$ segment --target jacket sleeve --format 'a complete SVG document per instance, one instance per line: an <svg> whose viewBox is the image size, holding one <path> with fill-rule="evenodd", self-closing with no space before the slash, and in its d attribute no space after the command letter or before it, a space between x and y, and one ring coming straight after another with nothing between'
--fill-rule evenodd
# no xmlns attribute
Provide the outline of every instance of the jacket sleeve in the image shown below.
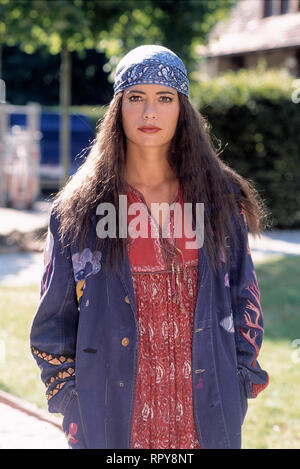
<svg viewBox="0 0 300 469"><path fill-rule="evenodd" d="M244 387L247 398L254 398L269 384L269 377L267 372L262 370L257 360L263 340L264 331L263 324L263 313L260 301L260 292L248 242L248 229L245 216L242 209L240 215L242 219L243 231L237 228L238 238L238 243L234 250L232 266L230 274L230 290L234 324L239 377Z"/></svg>
<svg viewBox="0 0 300 469"><path fill-rule="evenodd" d="M41 279L39 304L31 326L30 339L31 352L41 371L41 378L45 385L49 412L63 413L72 397L75 387L75 355L78 318L79 312L71 258L69 247L62 253L62 246L59 240L58 231L59 223L51 208L47 238L44 249L44 271Z"/></svg>

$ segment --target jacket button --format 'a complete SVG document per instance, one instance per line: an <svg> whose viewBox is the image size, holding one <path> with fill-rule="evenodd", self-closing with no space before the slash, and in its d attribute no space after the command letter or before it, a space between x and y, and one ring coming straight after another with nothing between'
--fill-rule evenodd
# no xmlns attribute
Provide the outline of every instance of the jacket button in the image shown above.
<svg viewBox="0 0 300 469"><path fill-rule="evenodd" d="M124 337L121 342L122 346L126 347L127 345L128 347L129 342L129 338L125 337Z"/></svg>
<svg viewBox="0 0 300 469"><path fill-rule="evenodd" d="M128 297L127 295L124 299L125 302L129 304L130 302Z"/></svg>

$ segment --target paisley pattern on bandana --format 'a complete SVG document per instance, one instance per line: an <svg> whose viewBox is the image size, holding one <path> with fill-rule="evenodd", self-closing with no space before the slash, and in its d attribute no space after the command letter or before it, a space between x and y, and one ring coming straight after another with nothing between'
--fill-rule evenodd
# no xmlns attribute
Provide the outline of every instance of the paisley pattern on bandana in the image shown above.
<svg viewBox="0 0 300 469"><path fill-rule="evenodd" d="M159 84L173 88L187 96L189 91L189 82L186 69L181 59L172 51L162 46L154 45L144 45L134 49L124 56L117 66L114 85L114 95L128 87L137 84Z"/></svg>
<svg viewBox="0 0 300 469"><path fill-rule="evenodd" d="M166 64L160 63L155 60L149 59L140 64L133 65L133 66L125 71L116 82L115 87L116 93L126 88L126 87L138 84L159 84L173 88L182 93L188 96L188 84L187 79L183 72L177 68L174 68Z"/></svg>

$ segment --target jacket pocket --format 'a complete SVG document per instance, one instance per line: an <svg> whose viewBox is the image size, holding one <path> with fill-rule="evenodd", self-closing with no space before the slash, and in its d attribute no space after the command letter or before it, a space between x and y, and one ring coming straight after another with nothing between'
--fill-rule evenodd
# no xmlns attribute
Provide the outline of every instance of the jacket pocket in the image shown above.
<svg viewBox="0 0 300 469"><path fill-rule="evenodd" d="M66 407L64 411L64 416L62 425L63 431L66 437L70 449L86 449L85 438L84 438L82 422L79 406L77 391L73 390L69 402Z"/></svg>

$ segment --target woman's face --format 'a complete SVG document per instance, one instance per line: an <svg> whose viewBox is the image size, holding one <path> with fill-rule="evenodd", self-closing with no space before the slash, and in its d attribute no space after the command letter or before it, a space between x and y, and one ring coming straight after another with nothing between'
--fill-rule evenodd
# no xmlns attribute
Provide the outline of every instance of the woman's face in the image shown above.
<svg viewBox="0 0 300 469"><path fill-rule="evenodd" d="M175 133L180 109L178 94L175 89L161 85L151 84L139 84L126 88L123 93L122 102L122 121L124 132L128 141L140 146L148 147L159 146L165 146L171 141ZM152 131L150 127L155 127L160 130Z"/></svg>

